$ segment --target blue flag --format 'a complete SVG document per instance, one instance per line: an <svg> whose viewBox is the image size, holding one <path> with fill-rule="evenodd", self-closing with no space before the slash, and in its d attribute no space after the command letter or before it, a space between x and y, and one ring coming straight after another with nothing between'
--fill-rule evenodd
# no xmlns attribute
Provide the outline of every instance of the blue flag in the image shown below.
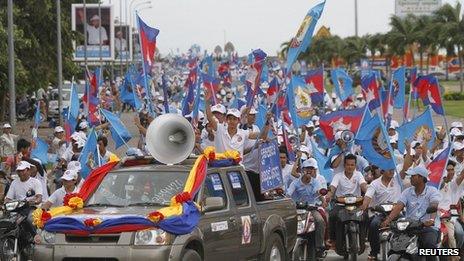
<svg viewBox="0 0 464 261"><path fill-rule="evenodd" d="M354 94L354 91L352 85L353 85L353 81L349 75L347 74L345 70L341 69L333 69L331 73L331 77L334 87L336 93L339 98L342 102L346 100L352 95Z"/></svg>
<svg viewBox="0 0 464 261"><path fill-rule="evenodd" d="M266 106L262 104L261 103L258 107L258 112L256 118L256 125L257 125L259 129L261 129L265 126L267 110Z"/></svg>
<svg viewBox="0 0 464 261"><path fill-rule="evenodd" d="M300 53L305 51L311 43L313 33L318 20L323 12L325 1L324 1L309 10L305 17L296 34L294 38L291 40L287 55L287 61L286 65L287 71L291 71L292 66L298 57Z"/></svg>
<svg viewBox="0 0 464 261"><path fill-rule="evenodd" d="M41 114L40 111L40 102L37 102L37 105L36 110L34 116L34 128L38 128L39 125L42 120Z"/></svg>
<svg viewBox="0 0 464 261"><path fill-rule="evenodd" d="M163 102L165 110L165 113L169 113L170 112L169 109L168 99L167 86L167 81L165 75L162 75L161 77L162 81L162 85L164 101Z"/></svg>
<svg viewBox="0 0 464 261"><path fill-rule="evenodd" d="M72 82L71 89L70 101L69 110L70 115L75 118L78 118L79 114L79 109L80 107L78 93L76 88L74 84L74 82Z"/></svg>
<svg viewBox="0 0 464 261"><path fill-rule="evenodd" d="M321 153L317 147L317 146L311 139L312 152L313 156L316 160L318 165L319 173L326 179L327 183L331 183L333 176L333 170L329 168L326 167L326 163L327 163L329 159Z"/></svg>
<svg viewBox="0 0 464 261"><path fill-rule="evenodd" d="M400 152L405 152L405 146L404 141L407 139L410 143L415 139L421 139L426 131L431 131L432 135L432 138L428 145L428 149L432 148L434 142L435 136L434 125L430 109L429 106L422 114L411 121L404 124L397 128L398 136L398 148Z"/></svg>
<svg viewBox="0 0 464 261"><path fill-rule="evenodd" d="M118 116L104 109L101 109L101 111L104 116L107 120L111 126L110 129L112 137L115 142L115 145L116 149L128 142L132 137L130 133L122 122Z"/></svg>
<svg viewBox="0 0 464 261"><path fill-rule="evenodd" d="M88 163L90 154L94 157L98 157L97 146L97 137L94 129L91 129L91 130L85 145L84 146L79 157L79 161L81 165L82 168L80 173L84 179L88 176L91 171L91 170L87 163Z"/></svg>
<svg viewBox="0 0 464 261"><path fill-rule="evenodd" d="M386 170L395 169L395 165L389 145L390 140L379 116L376 114L367 121L364 121L359 130L355 140L356 144L360 145L362 149L362 154L368 162L377 166L381 169Z"/></svg>
<svg viewBox="0 0 464 261"><path fill-rule="evenodd" d="M312 112L311 95L310 97L311 92L308 87L306 83L301 77L293 76L289 85L287 89L287 93L288 105L293 124L296 129L303 125L307 124L311 120Z"/></svg>
<svg viewBox="0 0 464 261"><path fill-rule="evenodd" d="M393 97L394 107L395 108L404 108L405 104L405 86L406 82L405 71L405 67L400 67L393 72L392 80L390 84L392 85L391 88Z"/></svg>
<svg viewBox="0 0 464 261"><path fill-rule="evenodd" d="M35 140L35 147L31 152L31 158L35 158L39 159L42 163L43 164L47 164L48 162L48 150L49 146L48 145L45 141L40 138L37 137Z"/></svg>

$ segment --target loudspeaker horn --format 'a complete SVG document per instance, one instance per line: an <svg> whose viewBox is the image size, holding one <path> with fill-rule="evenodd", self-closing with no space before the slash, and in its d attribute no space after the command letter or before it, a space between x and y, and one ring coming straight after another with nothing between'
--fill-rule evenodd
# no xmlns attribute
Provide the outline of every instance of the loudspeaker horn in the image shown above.
<svg viewBox="0 0 464 261"><path fill-rule="evenodd" d="M164 114L157 117L151 122L147 130L146 137L146 146L151 155L158 161L165 164L175 164L183 161L190 155L194 147L195 141L195 136L193 128L189 122L181 115L173 113L167 113L169 114Z"/></svg>
<svg viewBox="0 0 464 261"><path fill-rule="evenodd" d="M346 143L349 143L353 141L354 139L354 133L352 131L348 130L344 130L343 132L342 130L341 136L342 140Z"/></svg>

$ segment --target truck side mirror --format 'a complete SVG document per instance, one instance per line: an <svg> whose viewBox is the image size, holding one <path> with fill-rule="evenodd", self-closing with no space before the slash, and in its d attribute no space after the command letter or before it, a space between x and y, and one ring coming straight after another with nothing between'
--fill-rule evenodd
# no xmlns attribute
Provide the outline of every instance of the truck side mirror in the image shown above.
<svg viewBox="0 0 464 261"><path fill-rule="evenodd" d="M208 197L204 200L203 211L204 212L208 212L212 211L219 210L223 209L225 206L224 199L221 197Z"/></svg>

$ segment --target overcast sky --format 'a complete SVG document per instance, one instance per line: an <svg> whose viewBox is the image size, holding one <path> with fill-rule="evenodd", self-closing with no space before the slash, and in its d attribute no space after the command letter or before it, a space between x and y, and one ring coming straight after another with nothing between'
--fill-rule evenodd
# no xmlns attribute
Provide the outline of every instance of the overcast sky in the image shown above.
<svg viewBox="0 0 464 261"><path fill-rule="evenodd" d="M246 55L252 49L261 48L270 55L275 55L280 48L280 44L294 36L307 11L322 0L181 0L152 0L152 8L140 11L143 19L150 25L159 29L160 33L157 39L157 45L163 55L171 51L175 53L179 50L184 53L194 43L198 44L204 49L213 50L216 45L224 46L224 39L232 42L240 55ZM359 34L363 35L368 33L385 32L389 30L389 18L394 12L395 5L394 0L358 0L359 16ZM327 0L325 8L316 30L323 25L330 27L332 33L343 37L355 34L354 17L354 0ZM119 0L111 0L115 5L115 16L119 17ZM457 0L442 0L443 3L455 4ZM131 2L129 0L122 0L123 4ZM138 0L138 4L148 0ZM464 0L459 0L462 4ZM105 3L111 2L106 0Z"/></svg>

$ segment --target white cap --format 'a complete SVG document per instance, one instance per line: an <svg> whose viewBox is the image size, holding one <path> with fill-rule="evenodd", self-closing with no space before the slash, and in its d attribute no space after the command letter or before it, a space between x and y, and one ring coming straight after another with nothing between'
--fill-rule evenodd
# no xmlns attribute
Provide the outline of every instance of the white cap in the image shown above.
<svg viewBox="0 0 464 261"><path fill-rule="evenodd" d="M76 143L78 148L83 148L85 146L86 142L86 140L85 140L81 138L77 140Z"/></svg>
<svg viewBox="0 0 464 261"><path fill-rule="evenodd" d="M85 141L87 139L86 135L82 132L75 132L71 135L71 139L76 140L74 141L83 140Z"/></svg>
<svg viewBox="0 0 464 261"><path fill-rule="evenodd" d="M454 128L452 128L450 132L450 135L455 137L458 136L464 136L463 132L459 129L456 127Z"/></svg>
<svg viewBox="0 0 464 261"><path fill-rule="evenodd" d="M422 144L418 141L412 141L411 144L411 148L413 148L413 150L416 146Z"/></svg>
<svg viewBox="0 0 464 261"><path fill-rule="evenodd" d="M240 111L237 109L233 108L228 110L226 115L231 115L237 118L240 118Z"/></svg>
<svg viewBox="0 0 464 261"><path fill-rule="evenodd" d="M12 127L9 123L5 123L3 126L3 128L12 128Z"/></svg>
<svg viewBox="0 0 464 261"><path fill-rule="evenodd" d="M55 127L54 131L55 133L64 132L64 129L60 126L56 126L58 127Z"/></svg>
<svg viewBox="0 0 464 261"><path fill-rule="evenodd" d="M451 128L463 128L463 126L462 122L456 121L455 121L451 123Z"/></svg>
<svg viewBox="0 0 464 261"><path fill-rule="evenodd" d="M25 161L20 161L16 168L16 170L21 170L30 169L32 165L29 162Z"/></svg>
<svg viewBox="0 0 464 261"><path fill-rule="evenodd" d="M71 170L80 171L81 169L81 165L79 161L70 161L67 166L67 170Z"/></svg>
<svg viewBox="0 0 464 261"><path fill-rule="evenodd" d="M212 112L218 112L222 114L226 114L226 109L224 105L221 104L217 104L211 107L211 109Z"/></svg>
<svg viewBox="0 0 464 261"><path fill-rule="evenodd" d="M90 21L96 20L100 20L100 17L97 15L95 15L91 17Z"/></svg>
<svg viewBox="0 0 464 261"><path fill-rule="evenodd" d="M312 167L317 169L318 168L317 163L317 161L313 158L309 158L303 162L302 167L304 168L308 167Z"/></svg>
<svg viewBox="0 0 464 261"><path fill-rule="evenodd" d="M395 135L388 137L390 138L389 141L391 143L397 143L398 141L398 134L395 134Z"/></svg>
<svg viewBox="0 0 464 261"><path fill-rule="evenodd" d="M299 150L302 152L304 152L310 154L311 153L309 148L305 145L301 145Z"/></svg>
<svg viewBox="0 0 464 261"><path fill-rule="evenodd" d="M319 121L320 117L316 115L313 115L311 119L313 121Z"/></svg>
<svg viewBox="0 0 464 261"><path fill-rule="evenodd" d="M259 112L255 109L253 108L251 108L249 112L249 114L254 115L255 115Z"/></svg>
<svg viewBox="0 0 464 261"><path fill-rule="evenodd" d="M337 97L336 93L332 93L331 96L331 98L337 98Z"/></svg>
<svg viewBox="0 0 464 261"><path fill-rule="evenodd" d="M310 128L313 127L314 128L315 127L313 122L311 121L309 121L306 125L306 127Z"/></svg>
<svg viewBox="0 0 464 261"><path fill-rule="evenodd" d="M79 125L80 128L83 129L87 128L88 126L88 125L87 121L82 121Z"/></svg>
<svg viewBox="0 0 464 261"><path fill-rule="evenodd" d="M63 175L60 179L61 179L69 181L77 179L78 173L77 175L77 171L73 170L66 170Z"/></svg>
<svg viewBox="0 0 464 261"><path fill-rule="evenodd" d="M388 128L392 129L395 129L399 127L399 123L396 121L395 120L391 120L390 127Z"/></svg>
<svg viewBox="0 0 464 261"><path fill-rule="evenodd" d="M164 97L160 95L160 96L157 97L157 100L160 101L164 101Z"/></svg>
<svg viewBox="0 0 464 261"><path fill-rule="evenodd" d="M464 143L458 142L454 142L453 145L453 150L455 150L455 151L464 149Z"/></svg>
<svg viewBox="0 0 464 261"><path fill-rule="evenodd" d="M205 120L204 113L202 111L198 111L198 116L197 114L199 121L203 122Z"/></svg>

